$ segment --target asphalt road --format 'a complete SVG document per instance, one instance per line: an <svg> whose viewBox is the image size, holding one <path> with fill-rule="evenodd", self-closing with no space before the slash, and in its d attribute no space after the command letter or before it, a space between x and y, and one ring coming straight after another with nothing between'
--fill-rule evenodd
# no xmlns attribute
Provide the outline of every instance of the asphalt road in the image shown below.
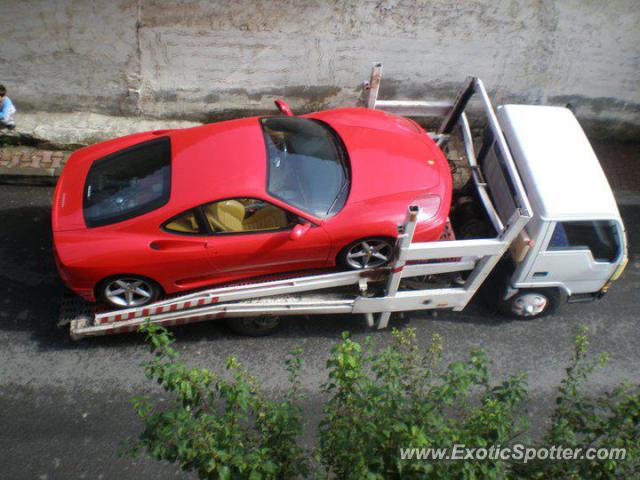
<svg viewBox="0 0 640 480"><path fill-rule="evenodd" d="M134 461L117 456L119 444L141 428L128 402L131 395L142 392L160 393L145 378L139 366L148 351L137 334L71 342L65 329L56 326L62 287L56 273L51 253L50 206L52 188L0 185L0 372L0 479L76 479L158 479L184 476L174 467L143 458ZM593 351L609 351L612 362L592 379L593 391L608 389L626 379L640 383L640 357L638 325L640 303L640 206L626 205L622 209L630 240L630 263L624 275L601 302L566 306L557 316L528 322L508 322L474 304L464 313L446 313L434 318L422 313L413 314L407 323L416 328L421 342L427 343L431 334L438 332L445 337L445 360L461 359L472 348L482 347L491 355L496 380L520 371L528 372L531 398L530 417L536 431L543 427L564 367L571 353L572 341L580 323L590 327ZM188 362L219 370L226 356L233 353L274 393L287 387L283 359L292 346L302 346L305 350L304 383L308 396L304 407L312 424L320 415L319 385L325 380L324 366L330 350L345 329L361 340L371 333L382 345L390 340L390 331L368 332L358 316L287 320L282 332L273 337L258 339L233 337L222 325L212 322L175 329L179 349ZM312 434L307 434L304 441L312 442Z"/></svg>

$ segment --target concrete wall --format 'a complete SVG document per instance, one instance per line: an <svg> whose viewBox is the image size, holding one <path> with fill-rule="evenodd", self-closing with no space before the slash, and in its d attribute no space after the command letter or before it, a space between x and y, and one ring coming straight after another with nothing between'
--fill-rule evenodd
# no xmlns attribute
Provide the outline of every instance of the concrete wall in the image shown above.
<svg viewBox="0 0 640 480"><path fill-rule="evenodd" d="M207 121L272 109L273 97L284 97L297 112L355 103L360 99L362 81L368 78L371 62L381 60L385 68L381 97L451 99L466 75L480 75L498 102L527 102L539 104L573 103L582 122L594 132L640 138L640 0L422 0L301 1L201 0L25 0L18 2L2 1L0 28L0 83L4 83L21 112L57 112L84 111L111 115Z"/></svg>

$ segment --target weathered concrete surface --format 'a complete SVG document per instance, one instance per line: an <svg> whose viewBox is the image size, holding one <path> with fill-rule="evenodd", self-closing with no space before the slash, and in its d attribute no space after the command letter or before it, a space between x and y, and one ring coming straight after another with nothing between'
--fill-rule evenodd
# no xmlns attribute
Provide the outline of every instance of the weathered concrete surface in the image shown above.
<svg viewBox="0 0 640 480"><path fill-rule="evenodd" d="M426 0L307 1L281 0L260 3L249 0L114 0L110 2L33 0L3 5L3 21L0 25L0 81L7 84L20 111L85 111L113 115L204 121L270 110L274 96L283 96L299 111L356 103L372 62L384 61L386 72L381 95L403 98L451 98L467 74L480 76L500 103L573 104L580 119L592 133L629 138L640 138L640 9L636 0L615 0L608 2L573 0L554 1Z"/></svg>
<svg viewBox="0 0 640 480"><path fill-rule="evenodd" d="M31 138L36 143L47 143L60 148L72 148L126 135L128 134L160 129L186 128L202 124L194 121L115 116L89 112L57 113L45 112L21 113L19 121L18 135ZM13 135L13 132L5 135Z"/></svg>
<svg viewBox="0 0 640 480"><path fill-rule="evenodd" d="M2 11L0 54L0 79L7 87L19 110L63 112L78 110L88 110L114 114L134 113L136 106L135 83L139 75L136 26L136 1L116 1L110 2L90 1L34 0L18 2L3 2Z"/></svg>

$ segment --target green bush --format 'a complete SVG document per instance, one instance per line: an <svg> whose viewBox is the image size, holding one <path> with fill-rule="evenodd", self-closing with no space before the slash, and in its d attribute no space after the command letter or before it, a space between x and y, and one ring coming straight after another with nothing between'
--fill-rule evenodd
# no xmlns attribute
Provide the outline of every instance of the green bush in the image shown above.
<svg viewBox="0 0 640 480"><path fill-rule="evenodd" d="M173 399L168 406L152 402L146 397L133 398L134 408L146 427L131 449L133 455L143 448L154 458L179 464L183 470L196 472L200 478L236 479L291 478L307 475L309 471L307 456L296 440L302 431L302 413L296 404L299 394L299 372L301 364L301 350L294 351L287 360L291 388L284 398L276 401L268 399L260 389L256 381L240 365L234 357L229 357L226 362L227 377L203 369L188 368L181 362L175 349L171 347L174 338L164 328L149 324L141 327L150 342L153 358L144 365L147 377L156 380Z"/></svg>
<svg viewBox="0 0 640 480"><path fill-rule="evenodd" d="M365 349L345 335L342 342L335 347L328 363L329 379L324 390L332 395L325 408L326 416L320 427L320 452L324 466L339 478L358 479L414 478L496 478L505 473L504 461L440 462L400 460L400 447L452 447L455 443L479 447L494 444L504 445L524 431L524 420L516 413L526 393L523 376L512 377L500 385L492 385L488 371L489 361L482 351L473 352L467 361L450 363L440 374L438 368L443 339L433 336L430 348L423 355L415 342L415 330L393 331L394 345L374 352L368 345Z"/></svg>
<svg viewBox="0 0 640 480"><path fill-rule="evenodd" d="M226 371L219 375L203 369L185 367L172 345L173 337L164 329L147 323L142 329L151 345L153 357L144 366L147 376L158 382L171 398L170 404L136 396L133 404L145 427L129 449L135 455L142 449L154 458L179 464L184 470L196 472L200 478L269 479L309 478L368 479L447 479L522 478L543 479L586 478L638 478L640 401L637 387L623 385L606 394L592 396L585 393L585 384L593 370L607 361L605 354L590 358L587 354L587 338L584 331L576 338L575 351L560 388L550 427L537 446L590 447L616 447L628 449L625 460L507 462L495 459L455 461L402 460L401 448L447 448L460 443L473 448L522 443L527 430L525 376L515 375L498 384L490 380L488 357L481 351L473 351L468 359L440 366L443 340L435 334L425 352L417 345L415 330L393 331L393 343L385 348L374 348L369 338L362 346L346 334L334 348L327 363L328 380L322 388L328 398L319 427L319 444L313 453L298 445L303 428L299 377L302 351L294 350L286 360L291 389L278 400L266 397L259 385L233 357L227 358Z"/></svg>
<svg viewBox="0 0 640 480"><path fill-rule="evenodd" d="M587 357L588 341L584 326L575 341L574 354L559 388L555 409L551 418L551 424L545 436L538 446L553 445L582 448L626 448L626 457L623 461L617 460L594 460L546 462L538 461L528 464L514 464L514 474L523 478L546 479L586 478L601 479L640 478L640 394L638 386L623 384L611 391L598 396L585 394L587 380L595 369L606 364L608 360L608 354L600 354L592 358Z"/></svg>

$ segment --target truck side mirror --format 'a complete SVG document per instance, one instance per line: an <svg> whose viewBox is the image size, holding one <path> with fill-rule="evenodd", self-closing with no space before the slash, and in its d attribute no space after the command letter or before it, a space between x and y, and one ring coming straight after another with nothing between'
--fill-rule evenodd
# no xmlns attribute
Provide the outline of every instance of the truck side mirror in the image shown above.
<svg viewBox="0 0 640 480"><path fill-rule="evenodd" d="M283 114L287 116L294 116L294 114L289 106L284 100L278 99L274 101L274 102L279 111Z"/></svg>
<svg viewBox="0 0 640 480"><path fill-rule="evenodd" d="M297 224L292 230L290 234L290 240L297 240L299 239L306 234L306 232L310 229L311 225L310 223L304 223L300 224Z"/></svg>

